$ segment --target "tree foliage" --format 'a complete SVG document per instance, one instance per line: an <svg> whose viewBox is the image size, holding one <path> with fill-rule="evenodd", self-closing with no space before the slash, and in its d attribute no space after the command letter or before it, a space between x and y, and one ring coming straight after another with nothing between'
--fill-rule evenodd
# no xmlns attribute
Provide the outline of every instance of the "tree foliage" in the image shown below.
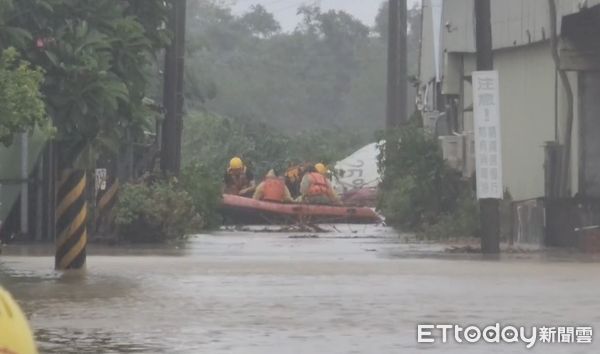
<svg viewBox="0 0 600 354"><path fill-rule="evenodd" d="M387 156L393 156L393 161L385 162L384 155L380 159L380 166L383 176L379 207L390 225L423 232L428 236L442 237L457 236L472 236L476 233L477 223L477 209L474 202L470 185L462 179L460 173L446 165L440 147L435 138L413 123L397 131L388 134L392 139L382 147L381 151L386 151Z"/></svg>
<svg viewBox="0 0 600 354"><path fill-rule="evenodd" d="M147 123L142 101L146 93L149 78L144 70L150 64L155 51L164 46L168 38L163 26L168 8L166 2L158 0L138 1L103 0L21 0L6 2L9 11L4 28L20 28L30 39L29 43L20 47L25 56L34 64L44 69L45 79L42 89L49 113L57 129L64 163L71 164L90 146L101 142L104 147L118 148L126 133L130 136L141 136ZM0 38L8 37L5 32Z"/></svg>
<svg viewBox="0 0 600 354"><path fill-rule="evenodd" d="M43 74L41 70L32 68L29 63L20 60L16 50L12 47L3 51L0 56L0 143L7 146L12 143L15 134L28 131L36 127L47 129L49 127L44 104L39 89L41 83L43 78Z"/></svg>
<svg viewBox="0 0 600 354"><path fill-rule="evenodd" d="M220 180L227 163L232 156L240 156L251 165L259 178L272 168L282 170L291 164L307 161L331 163L336 161L350 153L357 147L367 142L357 133L336 131L332 130L298 132L294 134L284 134L272 131L267 125L261 123L241 122L209 113L201 112L195 112L187 117L183 138L183 158L186 165L199 165L204 167L216 180Z"/></svg>
<svg viewBox="0 0 600 354"><path fill-rule="evenodd" d="M124 241L146 243L176 241L183 239L187 235L200 229L203 224L202 217L196 212L192 197L178 186L176 181L160 181L151 185L141 184L127 184L121 190L119 200L115 209L116 222L120 239Z"/></svg>
<svg viewBox="0 0 600 354"><path fill-rule="evenodd" d="M298 10L303 19L296 30L289 32L274 31L259 33L255 23L270 23L272 16L257 6L246 15L235 16L229 8L212 1L190 2L188 18L188 53L186 59L186 88L187 110L203 109L244 122L266 123L270 128L290 133L311 129L330 129L358 131L372 139L373 132L384 125L385 117L385 102L386 52L385 43L371 35L371 29L344 11L325 11L315 6L303 6ZM280 26L264 26L273 29Z"/></svg>
<svg viewBox="0 0 600 354"><path fill-rule="evenodd" d="M251 10L240 18L240 22L242 26L248 29L256 36L266 38L280 31L281 27L272 14L268 12L262 5L258 4L259 5L252 5Z"/></svg>

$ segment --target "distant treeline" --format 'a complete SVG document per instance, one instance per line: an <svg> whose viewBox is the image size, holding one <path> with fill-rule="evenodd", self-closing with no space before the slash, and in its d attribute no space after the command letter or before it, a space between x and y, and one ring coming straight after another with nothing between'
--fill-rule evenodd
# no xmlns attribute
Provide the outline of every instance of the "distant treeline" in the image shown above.
<svg viewBox="0 0 600 354"><path fill-rule="evenodd" d="M208 0L189 1L188 20L186 70L186 108L189 113L199 110L251 124L263 123L270 129L291 133L321 128L346 130L360 133L371 139L375 130L382 128L385 120L387 6L382 6L373 29L343 11L324 11L314 6L302 6L297 10L303 19L293 32L283 32L272 14L259 5L252 6L248 13L238 16L233 15L232 10L219 2ZM412 74L416 74L420 9L414 9L409 12L410 21L409 58Z"/></svg>

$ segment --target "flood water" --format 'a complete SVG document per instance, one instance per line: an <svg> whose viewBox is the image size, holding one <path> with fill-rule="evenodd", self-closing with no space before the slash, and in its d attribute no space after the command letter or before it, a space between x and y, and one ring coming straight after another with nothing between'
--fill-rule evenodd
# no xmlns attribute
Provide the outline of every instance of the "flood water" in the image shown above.
<svg viewBox="0 0 600 354"><path fill-rule="evenodd" d="M496 322L515 325L591 325L600 330L600 265L595 258L583 258L571 255L557 256L539 252L503 256L500 260L483 260L476 256L443 256L440 246L404 243L390 230L360 226L339 226L334 232L316 235L299 233L221 232L193 237L185 247L129 249L90 246L87 273L63 275L52 270L53 260L50 249L43 247L10 246L0 258L0 282L19 300L31 321L42 353L242 353L246 354L319 353L509 353L528 352L523 344L417 344L416 324L431 323L485 326ZM537 344L530 353L598 353L598 344Z"/></svg>

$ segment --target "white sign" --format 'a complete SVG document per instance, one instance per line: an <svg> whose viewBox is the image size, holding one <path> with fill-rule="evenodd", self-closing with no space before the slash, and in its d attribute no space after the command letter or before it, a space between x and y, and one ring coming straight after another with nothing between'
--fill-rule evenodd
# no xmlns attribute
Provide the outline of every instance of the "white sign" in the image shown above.
<svg viewBox="0 0 600 354"><path fill-rule="evenodd" d="M502 154L500 116L499 78L497 71L477 71L472 73L473 93L474 130L475 142L477 198L482 199L491 198L503 199L502 160Z"/></svg>
<svg viewBox="0 0 600 354"><path fill-rule="evenodd" d="M332 182L333 187L337 193L342 194L350 190L364 188L376 188L379 184L381 180L378 169L377 158L380 153L378 143L372 143L365 146L343 160L339 161L335 164L335 169L338 173Z"/></svg>
<svg viewBox="0 0 600 354"><path fill-rule="evenodd" d="M95 185L96 191L102 190L102 191L106 189L107 181L107 169L103 168L99 168L101 169L96 169L95 174Z"/></svg>

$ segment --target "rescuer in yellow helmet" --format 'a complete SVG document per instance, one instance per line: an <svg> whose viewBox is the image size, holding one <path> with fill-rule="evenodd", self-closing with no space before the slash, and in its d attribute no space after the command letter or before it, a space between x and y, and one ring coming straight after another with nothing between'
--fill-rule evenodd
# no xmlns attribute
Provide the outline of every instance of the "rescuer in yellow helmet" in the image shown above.
<svg viewBox="0 0 600 354"><path fill-rule="evenodd" d="M0 353L21 354L36 354L38 353L33 335L26 318L19 306L8 292L0 287Z"/></svg>
<svg viewBox="0 0 600 354"><path fill-rule="evenodd" d="M304 175L301 182L300 190L302 201L311 204L332 204L341 205L341 201L336 194L327 178L328 170L326 166L320 162L315 165L310 167L308 171Z"/></svg>
<svg viewBox="0 0 600 354"><path fill-rule="evenodd" d="M322 163L318 163L314 166L317 172L325 176L327 175L328 171L327 167Z"/></svg>
<svg viewBox="0 0 600 354"><path fill-rule="evenodd" d="M233 157L230 161L229 166L224 176L224 181L225 185L224 190L224 194L231 194L243 196L249 196L251 197L255 189L255 183L253 174L250 170L239 157Z"/></svg>
<svg viewBox="0 0 600 354"><path fill-rule="evenodd" d="M300 187L301 181L304 175L309 168L313 164L306 162L290 166L284 173L285 182L291 194L292 198L298 198L300 195Z"/></svg>

